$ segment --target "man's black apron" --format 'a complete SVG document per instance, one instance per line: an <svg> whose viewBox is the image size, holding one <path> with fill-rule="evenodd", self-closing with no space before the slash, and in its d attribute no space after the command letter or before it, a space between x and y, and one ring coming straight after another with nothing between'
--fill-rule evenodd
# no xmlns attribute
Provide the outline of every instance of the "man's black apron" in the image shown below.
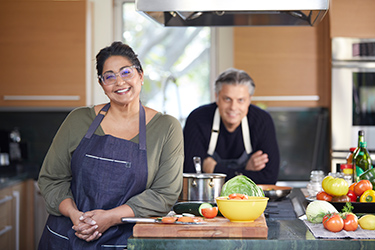
<svg viewBox="0 0 375 250"><path fill-rule="evenodd" d="M139 144L109 135L101 136L93 134L99 126L110 106L108 102L98 114L72 156L71 164L72 172L72 178L71 189L76 203L79 210L84 212L96 209L103 209L105 210L117 207L123 204L131 197L144 191L146 187L148 172L147 164L146 141L146 133L145 112L143 107L140 102L139 121ZM75 249L123 249L127 244L128 237L132 235L132 229L135 224L122 224L109 228L98 240L91 242L84 241L75 236L75 232L72 228L73 225L69 217L61 216L56 216L50 215L48 219L39 245L39 249Z"/></svg>
<svg viewBox="0 0 375 250"><path fill-rule="evenodd" d="M228 168L237 170L238 169L245 169L247 162L250 157L252 150L250 135L249 126L247 116L244 117L241 122L242 131L243 139L245 150L239 158L235 159L222 159L219 155L215 150L219 134L220 122L220 117L219 110L217 107L215 111L210 141L209 146L207 153L209 155L217 162L217 164L221 163L225 164Z"/></svg>

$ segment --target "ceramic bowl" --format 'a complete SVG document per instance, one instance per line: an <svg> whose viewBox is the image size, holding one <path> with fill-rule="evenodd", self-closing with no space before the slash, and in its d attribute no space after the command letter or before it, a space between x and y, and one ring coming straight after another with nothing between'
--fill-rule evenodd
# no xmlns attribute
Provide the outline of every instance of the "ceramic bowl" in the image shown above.
<svg viewBox="0 0 375 250"><path fill-rule="evenodd" d="M226 196L218 197L215 199L221 214L232 222L252 222L262 215L262 214L266 208L269 198L267 197L259 197L249 196L247 200L238 200L230 199Z"/></svg>

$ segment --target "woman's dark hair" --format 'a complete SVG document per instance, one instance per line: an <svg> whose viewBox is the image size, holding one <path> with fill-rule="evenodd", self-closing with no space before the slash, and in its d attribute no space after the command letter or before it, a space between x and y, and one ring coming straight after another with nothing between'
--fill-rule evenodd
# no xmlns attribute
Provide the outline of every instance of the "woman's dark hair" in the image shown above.
<svg viewBox="0 0 375 250"><path fill-rule="evenodd" d="M102 75L103 71L103 67L105 62L109 57L114 56L122 56L127 58L132 64L136 66L136 68L139 73L143 73L143 70L137 54L135 54L135 53L131 47L126 44L116 41L118 42L113 42L111 45L100 50L98 54L96 56L96 63L97 75L98 77Z"/></svg>

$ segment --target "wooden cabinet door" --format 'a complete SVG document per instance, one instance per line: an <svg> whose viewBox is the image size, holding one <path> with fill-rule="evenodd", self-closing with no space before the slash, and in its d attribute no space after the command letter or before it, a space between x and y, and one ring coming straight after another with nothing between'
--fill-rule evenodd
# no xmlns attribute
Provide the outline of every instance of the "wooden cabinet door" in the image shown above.
<svg viewBox="0 0 375 250"><path fill-rule="evenodd" d="M12 189L10 187L6 188L0 189L0 249L15 249L15 214L13 210L13 206L14 200L12 192Z"/></svg>
<svg viewBox="0 0 375 250"><path fill-rule="evenodd" d="M375 38L375 17L374 13L375 7L375 0L363 0L359 1L345 0L331 0L331 4L329 14L331 26L331 37L343 37L366 38Z"/></svg>
<svg viewBox="0 0 375 250"><path fill-rule="evenodd" d="M322 22L315 27L238 27L234 28L234 67L247 71L253 79L256 85L255 92L252 102L256 104L262 104L268 106L291 106L314 107L321 106L326 107L330 107L330 50L329 27L328 17L325 17Z"/></svg>
<svg viewBox="0 0 375 250"><path fill-rule="evenodd" d="M13 207L13 211L18 212L19 210L18 219L14 222L19 224L14 226L18 231L18 239L19 249L30 250L34 249L34 181L31 179L29 179L13 186L12 187L12 193L14 198Z"/></svg>
<svg viewBox="0 0 375 250"><path fill-rule="evenodd" d="M0 28L1 32L0 39L0 106L69 106L73 107L85 105L86 101L85 89L86 83L85 47L86 31L86 1L36 1L30 0L26 1L0 0Z"/></svg>

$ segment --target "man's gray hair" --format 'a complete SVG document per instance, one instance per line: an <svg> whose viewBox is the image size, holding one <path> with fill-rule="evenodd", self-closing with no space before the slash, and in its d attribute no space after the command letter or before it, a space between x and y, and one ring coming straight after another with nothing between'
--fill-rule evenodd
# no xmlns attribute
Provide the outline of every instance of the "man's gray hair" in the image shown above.
<svg viewBox="0 0 375 250"><path fill-rule="evenodd" d="M233 68L229 68L223 72L219 75L215 82L215 94L216 92L217 96L222 88L222 85L225 84L236 85L236 84L248 86L250 96L251 95L253 95L255 90L255 85L253 80L245 71Z"/></svg>

